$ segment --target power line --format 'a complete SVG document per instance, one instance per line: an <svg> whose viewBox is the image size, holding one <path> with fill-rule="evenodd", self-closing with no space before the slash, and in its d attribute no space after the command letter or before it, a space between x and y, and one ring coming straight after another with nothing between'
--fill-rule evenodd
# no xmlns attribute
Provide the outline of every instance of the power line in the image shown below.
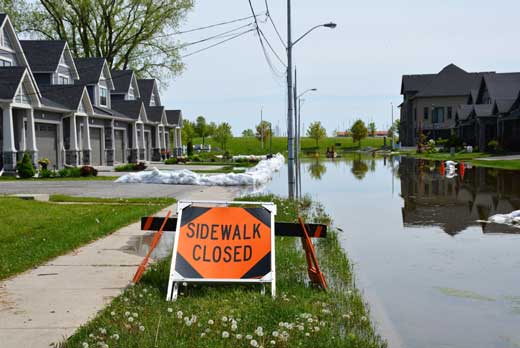
<svg viewBox="0 0 520 348"><path fill-rule="evenodd" d="M266 14L267 17L270 21L280 41L285 48L287 48L287 46L283 39L274 22L270 14L268 3L268 0L265 0Z"/></svg>
<svg viewBox="0 0 520 348"><path fill-rule="evenodd" d="M183 58L191 56L197 53L202 52L206 50L214 47L239 37L255 30L256 29L252 28L243 32L230 37L226 39L206 47L195 51L185 55L181 56L181 58Z"/></svg>

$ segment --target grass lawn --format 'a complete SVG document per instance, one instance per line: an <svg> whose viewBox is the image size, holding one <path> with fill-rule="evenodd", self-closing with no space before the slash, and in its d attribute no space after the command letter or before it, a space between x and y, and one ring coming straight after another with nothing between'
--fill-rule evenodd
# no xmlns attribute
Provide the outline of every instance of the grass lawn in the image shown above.
<svg viewBox="0 0 520 348"><path fill-rule="evenodd" d="M92 180L113 181L119 177L115 176L108 176L74 177L69 177L41 178L37 178L21 179L14 176L0 176L0 181L16 181L20 180L21 181L88 181Z"/></svg>
<svg viewBox="0 0 520 348"><path fill-rule="evenodd" d="M104 236L132 222L138 221L140 217L155 213L162 208L171 204L172 200L167 201L163 199L155 201L159 204L149 204L143 200L141 205L134 204L108 205L61 205L53 203L27 200L11 197L0 197L0 262L0 279L19 273L72 250L91 241ZM66 198L61 196L62 201L71 201L76 200L84 202L86 198ZM89 201L103 201L93 198Z"/></svg>
<svg viewBox="0 0 520 348"><path fill-rule="evenodd" d="M189 285L180 289L180 296L176 302L165 302L170 260L159 261L145 274L141 282L118 297L94 319L81 328L70 338L62 343L61 347L95 347L102 346L134 348L143 347L310 347L353 347L366 348L385 347L386 343L375 333L360 293L354 286L352 267L339 244L336 232L331 232L326 240L316 241L318 256L330 286L327 292L308 286L305 258L298 238L276 237L277 286L278 298L272 299L268 293L262 297L259 285ZM271 197L247 199L274 200L278 206L277 221L296 221L296 204ZM328 220L319 208L307 213L310 221Z"/></svg>
<svg viewBox="0 0 520 348"><path fill-rule="evenodd" d="M83 203L87 202L94 203L106 203L129 204L152 205L156 205L167 206L175 203L177 201L172 198L108 198L86 197L82 197L63 195L58 194L52 195L48 199L52 202L79 202Z"/></svg>
<svg viewBox="0 0 520 348"><path fill-rule="evenodd" d="M264 145L264 149L261 148L261 142L254 137L233 137L229 142L226 149L233 155L243 154L246 155L257 155L269 153L269 141ZM348 151L358 149L359 147L358 143L353 143L352 137L329 137L319 141L319 148L320 152L324 153L327 147L331 147L336 144L342 144L336 147L337 151L347 150ZM273 137L272 144L273 153L279 153L286 154L287 150L287 137ZM302 153L311 152L315 152L317 148L314 140L304 136L301 140ZM367 137L361 141L361 148L369 146L376 148L383 146L383 138L377 138ZM212 148L221 146L213 138L208 138L204 140L206 144L211 144ZM202 138L194 138L193 144L202 144Z"/></svg>
<svg viewBox="0 0 520 348"><path fill-rule="evenodd" d="M416 153L416 152L409 155L416 158L424 159L437 160L472 160L476 158L490 157L490 154L479 152L468 153L466 152L455 153L455 155L451 157L450 153L435 153L431 154L423 153Z"/></svg>

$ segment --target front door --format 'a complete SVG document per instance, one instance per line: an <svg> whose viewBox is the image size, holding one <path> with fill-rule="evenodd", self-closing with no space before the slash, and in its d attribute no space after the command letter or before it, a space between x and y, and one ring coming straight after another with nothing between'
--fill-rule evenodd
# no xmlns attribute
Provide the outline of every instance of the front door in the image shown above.
<svg viewBox="0 0 520 348"><path fill-rule="evenodd" d="M149 132L145 132L145 141L146 145L145 158L148 162L149 161L151 160L151 139L150 134Z"/></svg>
<svg viewBox="0 0 520 348"><path fill-rule="evenodd" d="M115 130L114 135L115 133L115 161L119 163L121 163L125 162L124 136L124 131L122 130Z"/></svg>

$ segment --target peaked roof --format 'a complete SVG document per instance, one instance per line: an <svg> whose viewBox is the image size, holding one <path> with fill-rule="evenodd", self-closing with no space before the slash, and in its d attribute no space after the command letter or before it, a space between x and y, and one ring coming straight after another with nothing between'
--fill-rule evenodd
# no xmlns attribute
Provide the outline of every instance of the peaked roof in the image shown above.
<svg viewBox="0 0 520 348"><path fill-rule="evenodd" d="M494 105L492 104L476 104L478 105L474 105L474 107L475 115L478 117L488 117L493 116L493 109Z"/></svg>
<svg viewBox="0 0 520 348"><path fill-rule="evenodd" d="M105 63L105 59L100 57L92 57L90 58L75 58L74 62L78 71L80 78L79 84L97 84L99 81Z"/></svg>
<svg viewBox="0 0 520 348"><path fill-rule="evenodd" d="M52 72L56 71L66 44L65 40L19 40L33 72Z"/></svg>
<svg viewBox="0 0 520 348"><path fill-rule="evenodd" d="M461 121L467 120L474 109L474 105L460 105L458 109L457 110L458 119Z"/></svg>
<svg viewBox="0 0 520 348"><path fill-rule="evenodd" d="M18 66L14 67L0 67L0 99L13 99L16 94L17 90L25 71L27 67Z"/></svg>
<svg viewBox="0 0 520 348"><path fill-rule="evenodd" d="M156 122L161 123L164 112L164 106L148 106L145 103L145 107L148 119L151 122Z"/></svg>
<svg viewBox="0 0 520 348"><path fill-rule="evenodd" d="M424 74L420 75L403 75L402 79L401 90L401 94L408 92L417 92L423 89L432 82L432 79L437 75L433 74Z"/></svg>
<svg viewBox="0 0 520 348"><path fill-rule="evenodd" d="M182 124L182 114L181 110L166 110L166 116L168 124L179 126L183 125Z"/></svg>
<svg viewBox="0 0 520 348"><path fill-rule="evenodd" d="M141 110L143 103L141 100L112 100L111 105L112 109L125 115L130 118L134 120L138 120Z"/></svg>
<svg viewBox="0 0 520 348"><path fill-rule="evenodd" d="M485 75L483 78L484 83L487 88L489 95L493 100L502 99L516 99L520 90L520 73L498 73L496 74Z"/></svg>
<svg viewBox="0 0 520 348"><path fill-rule="evenodd" d="M472 89L478 89L482 77L488 74L495 74L492 72L485 72L469 73L453 64L450 64L445 67L431 79L431 82L417 93L415 97L447 96L465 96L469 94Z"/></svg>
<svg viewBox="0 0 520 348"><path fill-rule="evenodd" d="M85 85L52 85L48 86L42 86L40 89L43 96L44 97L52 101L52 102L60 104L71 110L77 110L79 106L83 93L87 93Z"/></svg>
<svg viewBox="0 0 520 348"><path fill-rule="evenodd" d="M140 79L136 82L138 83L139 91L141 97L145 103L145 105L150 105L151 96L152 96L155 84L155 79Z"/></svg>
<svg viewBox="0 0 520 348"><path fill-rule="evenodd" d="M131 70L111 70L112 79L114 84L115 90L111 91L111 93L127 93L130 87L130 86L132 79L133 71Z"/></svg>
<svg viewBox="0 0 520 348"><path fill-rule="evenodd" d="M514 104L516 99L497 99L496 98L495 103L498 113L505 113L509 112L512 108Z"/></svg>

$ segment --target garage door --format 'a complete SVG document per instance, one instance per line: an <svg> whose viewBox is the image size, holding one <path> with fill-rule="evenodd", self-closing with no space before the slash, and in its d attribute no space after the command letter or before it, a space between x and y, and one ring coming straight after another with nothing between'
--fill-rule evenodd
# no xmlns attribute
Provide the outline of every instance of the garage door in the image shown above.
<svg viewBox="0 0 520 348"><path fill-rule="evenodd" d="M100 128L92 128L91 126L90 130L91 142L92 153L91 151L91 165L98 166L100 166L102 162L101 163L102 157L102 148L101 144L102 139L101 135L102 133Z"/></svg>
<svg viewBox="0 0 520 348"><path fill-rule="evenodd" d="M115 130L115 161L121 163L125 162L124 161L124 131L122 130Z"/></svg>
<svg viewBox="0 0 520 348"><path fill-rule="evenodd" d="M48 158L51 162L48 168L54 168L58 166L58 150L57 129L57 125L49 124L35 123L36 142L38 150L38 154L39 158Z"/></svg>

